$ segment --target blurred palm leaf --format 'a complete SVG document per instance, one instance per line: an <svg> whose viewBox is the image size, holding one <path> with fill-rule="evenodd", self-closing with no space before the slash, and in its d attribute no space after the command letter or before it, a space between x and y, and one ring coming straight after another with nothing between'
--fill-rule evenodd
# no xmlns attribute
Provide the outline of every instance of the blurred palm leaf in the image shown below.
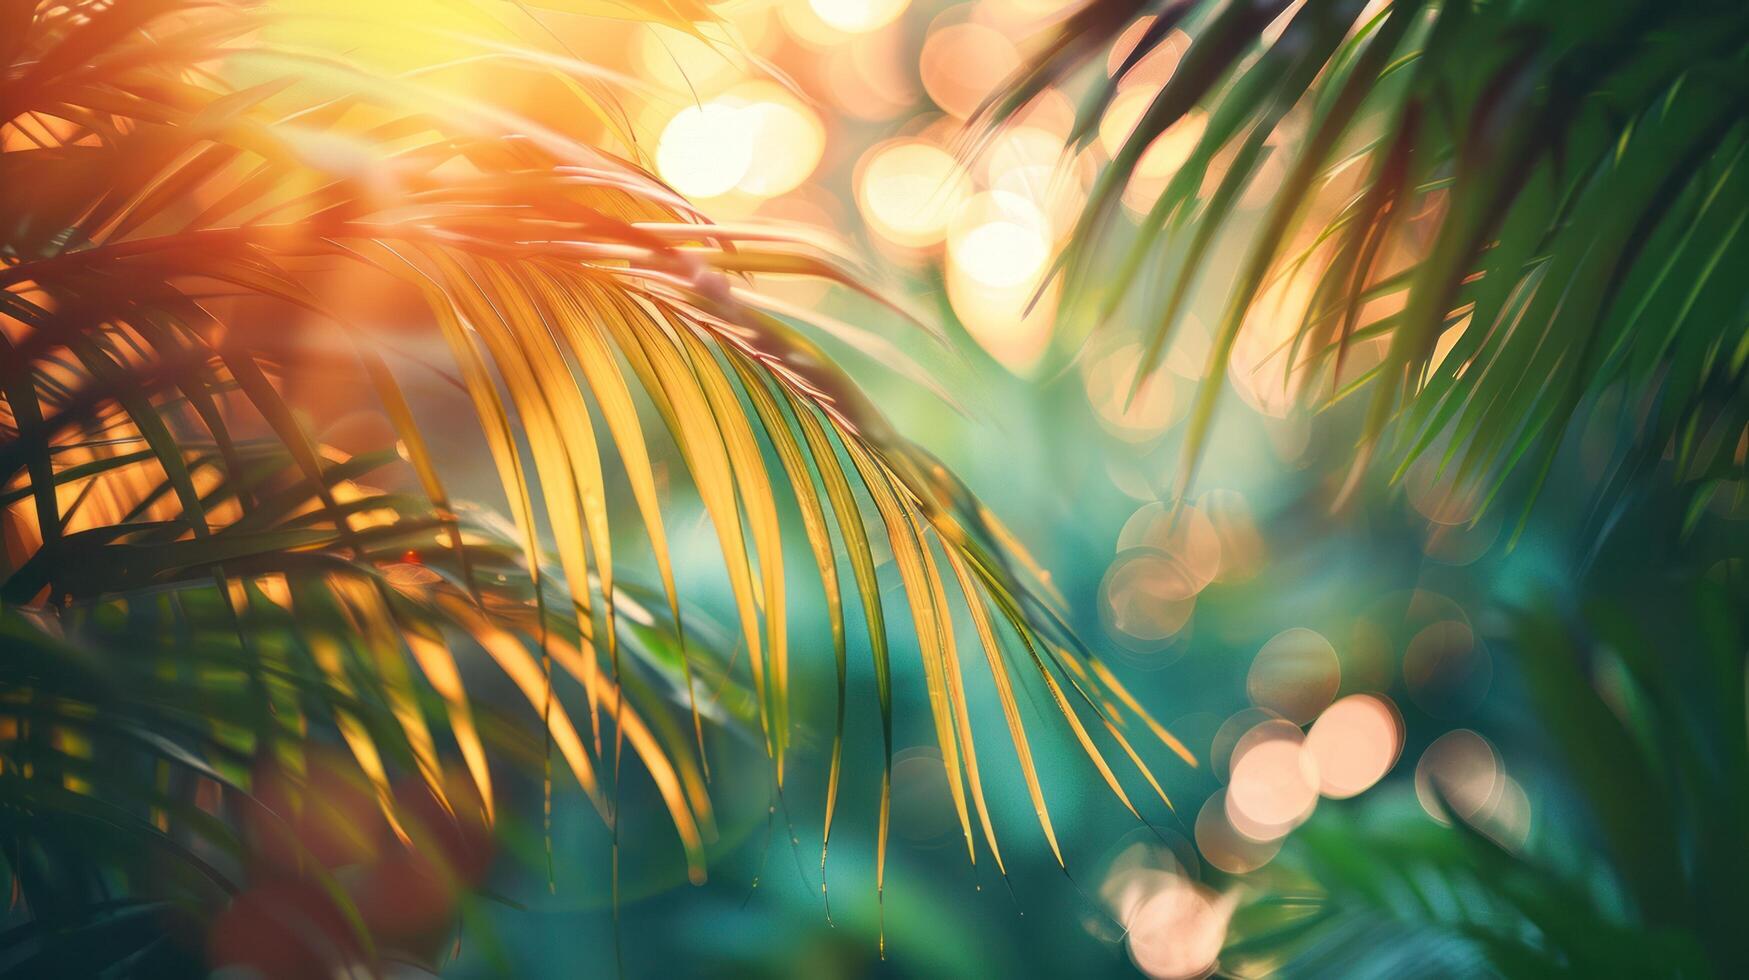
<svg viewBox="0 0 1749 980"><path fill-rule="evenodd" d="M1148 82L1150 63L1178 61L1098 179L1058 265L1075 308L1103 323L1131 297L1147 339L1137 387L1164 354L1201 283L1221 291L1204 386L1190 421L1182 479L1188 482L1207 437L1224 372L1245 373L1244 383L1338 399L1364 387L1370 395L1355 477L1382 444L1397 477L1420 455L1434 453L1439 473L1489 501L1512 472L1540 487L1568 423L1587 398L1618 385L1636 412L1641 455L1622 471L1630 476L1669 453L1679 478L1710 488L1743 469L1749 402L1749 294L1729 271L1749 261L1749 183L1743 166L1749 15L1741 3L1421 2L1262 2L1090 0L1047 37L1038 56L983 110L986 121L1009 119L1039 93L1096 63L1074 130L1077 146L1092 142L1121 92ZM1176 125L1195 145L1135 227L1119 207L1151 146ZM1245 255L1232 278L1204 275L1224 232L1244 237ZM1234 347L1249 333L1267 354L1237 362ZM1244 192L1254 185L1267 202L1249 211Z"/></svg>
<svg viewBox="0 0 1749 980"><path fill-rule="evenodd" d="M169 0L58 3L4 0L0 83L0 505L4 505L6 622L41 665L79 644L131 663L113 689L154 709L133 723L179 767L208 766L244 793L250 759L297 754L313 723L344 741L398 831L391 770L415 771L441 800L447 787L435 725L449 732L489 820L493 777L453 643L466 636L515 682L557 753L608 821L617 824L612 775L628 743L657 784L698 879L711 824L698 675L724 676L684 621L668 553L650 415L678 452L718 537L752 678L744 702L781 788L790 737L790 674L779 482L795 500L830 615L840 685L825 833L829 836L839 774L847 633L838 552L844 550L875 656L880 708L892 753L888 634L870 535L884 533L897 563L968 852L975 858L972 812L1001 866L981 791L953 620L957 603L973 618L1045 835L1055 842L1013 687L1036 676L1114 792L1130 803L1084 721L1093 718L1157 792L1157 783L1125 733L1142 724L1180 756L1188 755L1073 638L1009 563L1020 555L1008 534L941 465L898 435L804 331L849 329L794 314L763 298L745 273L808 275L857 284L831 257L767 233L711 226L637 164L612 91L624 79L546 49L517 4L463 4L480 28L469 38L411 23L334 20L332 30L435 32L454 60L390 69L299 42L298 8ZM467 395L510 509L507 525L451 502L433 444L387 360L399 346L320 283L348 268L376 295L417 294L452 366L438 372ZM363 379L398 443L375 453L347 453L316 437L291 391L311 343L349 352L318 367ZM440 83L444 70L482 61L543 79L562 104L538 120ZM617 572L609 496L629 492L657 571L658 587L637 599ZM148 824L163 791L141 794L130 765L58 789L53 806L119 805ZM107 702L84 687L53 694L46 674L25 672L8 695L72 706L72 718L105 718ZM688 26L704 9L665 3L548 5ZM587 726L555 695L553 664L584 691ZM43 789L23 759L5 758L10 787L28 796ZM405 465L419 492L379 491L365 481ZM687 708L692 732L659 722L665 688ZM190 718L179 699L211 696L231 706ZM884 861L889 777L882 776L879 849ZM944 561L964 603L949 600Z"/></svg>
<svg viewBox="0 0 1749 980"><path fill-rule="evenodd" d="M1655 582L1630 574L1628 593L1602 587L1579 614L1564 615L1545 603L1516 613L1507 648L1524 677L1528 703L1521 713L1543 734L1562 783L1547 795L1541 834L1509 847L1484 821L1470 823L1448 808L1453 827L1436 826L1411 802L1400 820L1387 818L1373 799L1368 813L1327 807L1297 835L1274 879L1235 916L1228 954L1232 962L1269 962L1289 976L1476 975L1737 976L1748 966L1740 936L1749 851L1735 825L1749 790L1749 743L1745 743L1745 599L1741 579Z"/></svg>

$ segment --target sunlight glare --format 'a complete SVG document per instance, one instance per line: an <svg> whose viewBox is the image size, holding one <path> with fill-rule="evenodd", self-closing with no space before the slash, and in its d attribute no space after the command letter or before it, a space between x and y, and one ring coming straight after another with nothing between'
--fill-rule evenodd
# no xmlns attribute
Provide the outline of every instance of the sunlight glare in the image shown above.
<svg viewBox="0 0 1749 980"><path fill-rule="evenodd" d="M950 227L948 239L948 258L976 282L999 289L1028 286L1035 282L1050 259L1052 244L1049 221L1029 199L1004 191L986 191L970 199L955 215Z"/></svg>
<svg viewBox="0 0 1749 980"><path fill-rule="evenodd" d="M870 32L889 24L901 15L908 5L909 0L808 0L808 4L816 16L827 25L845 33L856 34Z"/></svg>
<svg viewBox="0 0 1749 980"><path fill-rule="evenodd" d="M721 102L712 102L699 106L686 106L671 119L661 134L656 155L657 169L664 180L681 193L696 198L716 197L732 190L746 177L753 161L753 130L740 107Z"/></svg>
<svg viewBox="0 0 1749 980"><path fill-rule="evenodd" d="M736 189L758 197L775 197L795 189L808 179L821 160L826 144L826 131L816 113L776 83L752 82L731 90L725 100L731 103L742 101L742 122L750 132L751 159L744 175L737 183Z"/></svg>
<svg viewBox="0 0 1749 980"><path fill-rule="evenodd" d="M951 155L940 148L918 140L885 143L870 150L860 162L856 182L858 206L874 232L894 244L910 248L925 248L940 242L946 234L951 216L969 191L970 181Z"/></svg>

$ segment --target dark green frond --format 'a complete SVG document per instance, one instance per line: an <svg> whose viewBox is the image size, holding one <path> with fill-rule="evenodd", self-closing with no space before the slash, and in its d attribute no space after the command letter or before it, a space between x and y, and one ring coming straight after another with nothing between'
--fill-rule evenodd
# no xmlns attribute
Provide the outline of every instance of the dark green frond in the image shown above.
<svg viewBox="0 0 1749 980"><path fill-rule="evenodd" d="M1100 177L1059 265L1072 297L1067 308L1105 319L1122 307L1149 339L1136 379L1146 378L1198 294L1212 293L1218 305L1205 383L1191 419L1182 478L1188 482L1206 442L1224 374L1246 385L1333 402L1362 387L1368 400L1356 475L1381 447L1394 478L1427 455L1435 473L1486 503L1510 474L1540 485L1572 417L1612 387L1648 408L1635 436L1645 458L1671 457L1676 478L1701 485L1741 471L1749 400L1749 291L1728 271L1748 260L1749 181L1742 166L1749 106L1749 17L1737 3L1369 3L1094 2L1054 36L1018 84L1021 95L1092 74L1077 130L1087 139L1147 53L1187 31L1190 46ZM1186 120L1203 126L1195 148L1134 228L1119 203L1151 144ZM1226 236L1244 242L1245 256L1231 281L1208 277L1212 244ZM1120 35L1137 43L1111 78L1100 70ZM1240 203L1243 189L1262 182L1270 193L1260 209ZM998 123L1025 102L1008 98L986 109Z"/></svg>

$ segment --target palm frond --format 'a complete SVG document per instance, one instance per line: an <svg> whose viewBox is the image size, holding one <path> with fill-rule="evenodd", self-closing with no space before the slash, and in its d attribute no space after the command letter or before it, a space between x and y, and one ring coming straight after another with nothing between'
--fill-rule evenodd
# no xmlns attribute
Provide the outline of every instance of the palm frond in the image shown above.
<svg viewBox="0 0 1749 980"><path fill-rule="evenodd" d="M1743 285L1726 272L1745 260L1749 184L1742 169L1749 20L1740 4L1422 2L1132 2L1092 0L1051 35L1008 93L984 107L983 122L1001 122L1053 83L1087 86L1073 140L1090 143L1119 96L1158 77L1137 67L1170 56L1186 31L1191 38L1167 81L1141 95L1146 109L1100 175L1058 265L1074 309L1104 323L1122 309L1148 336L1138 380L1157 364L1202 287L1215 290L1218 304L1204 386L1191 416L1181 480L1188 482L1207 440L1222 381L1332 401L1370 387L1354 480L1382 446L1395 479L1418 457L1431 454L1440 475L1490 501L1510 474L1522 473L1535 493L1575 412L1611 386L1644 409L1630 475L1672 455L1676 477L1706 490L1743 468L1749 331ZM1193 149L1133 227L1120 206L1147 153L1175 126L1202 127ZM1232 278L1208 276L1215 243L1226 235L1244 241L1244 257ZM1266 204L1252 208L1242 193L1253 184L1268 191Z"/></svg>
<svg viewBox="0 0 1749 980"><path fill-rule="evenodd" d="M393 770L414 771L446 807L452 801L435 727L449 731L486 820L495 805L488 753L458 665L469 639L515 683L555 751L610 824L619 822L609 780L628 744L656 783L698 881L711 825L699 681L722 677L677 594L653 455L676 449L717 535L752 679L743 704L781 788L790 747L790 648L779 483L794 497L830 614L842 719L847 631L836 547L845 549L873 649L890 768L892 726L889 633L870 537L884 533L896 559L926 671L942 756L954 760L955 800L970 855L974 809L993 854L942 561L976 624L1046 836L1056 843L1011 689L1034 673L1112 789L1131 805L1083 719L1094 718L1156 792L1160 785L1123 732L1138 720L1187 763L1191 758L1080 645L1012 565L1012 536L937 462L897 433L807 333L842 330L766 300L743 274L768 271L858 282L829 255L770 236L714 226L628 158L605 74L490 29L517 8L483 1L477 51L555 77L574 105L577 130L563 132L428 79L446 64L394 73L274 34L275 10L241 2L6 2L8 60L0 90L0 427L7 607L31 607L43 633L114 648L101 623L159 607L149 660L203 692L205 674L180 658L191 637L225 661L221 686L244 712L232 721L187 719L189 753L223 747L240 767L224 775L247 790L247 758L295 752L312 720L338 734L400 835ZM373 294L422 300L421 332L442 340L437 377L466 393L508 505L509 524L471 514L445 490L444 443L403 391L399 342L319 285L337 268L364 279ZM295 382L314 368L363 379L397 444L374 453L343 452L312 433ZM623 580L608 498L625 491L633 500L659 583L647 593ZM556 5L667 21L706 15L687 4ZM691 739L660 722L668 689L690 714ZM379 491L364 481L407 467L419 492ZM583 688L587 725L557 693L556 672ZM882 878L891 773L882 776L877 889ZM841 760L840 719L825 810L829 837ZM346 353L308 363L312 345Z"/></svg>

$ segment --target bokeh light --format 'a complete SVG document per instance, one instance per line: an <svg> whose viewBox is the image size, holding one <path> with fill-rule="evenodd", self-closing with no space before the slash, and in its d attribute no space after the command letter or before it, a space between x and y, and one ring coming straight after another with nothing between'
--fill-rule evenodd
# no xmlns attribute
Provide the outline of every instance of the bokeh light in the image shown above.
<svg viewBox="0 0 1749 980"><path fill-rule="evenodd" d="M1127 929L1134 914L1152 894L1181 877L1195 877L1197 868L1194 845L1168 830L1162 830L1158 837L1147 831L1135 831L1125 836L1113 847L1109 857L1101 862L1104 868L1098 890L1098 897L1120 926Z"/></svg>
<svg viewBox="0 0 1749 980"><path fill-rule="evenodd" d="M1120 84L1157 90L1169 80L1190 43L1190 37L1182 31L1173 28L1166 38L1159 42L1125 73ZM1132 54L1136 46L1154 25L1155 17L1149 14L1133 21L1117 39L1108 55L1106 70L1108 76L1115 76Z"/></svg>
<svg viewBox="0 0 1749 980"><path fill-rule="evenodd" d="M657 171L676 191L697 198L711 198L730 192L747 176L754 157L753 131L739 106L715 101L706 104L683 107L668 123L662 132L656 154Z"/></svg>
<svg viewBox="0 0 1749 980"><path fill-rule="evenodd" d="M938 147L919 140L901 140L872 147L860 162L855 183L858 207L874 232L891 243L907 248L924 248L941 242L961 202L970 194L970 180L951 155Z"/></svg>
<svg viewBox="0 0 1749 980"><path fill-rule="evenodd" d="M924 43L920 57L921 81L930 98L948 114L961 118L969 117L1000 83L1021 66L1020 56L1013 43L1002 33L982 23L963 22L944 25L932 31Z"/></svg>
<svg viewBox="0 0 1749 980"><path fill-rule="evenodd" d="M1211 346L1208 328L1195 313L1186 313L1172 328L1164 354L1164 366L1173 374L1188 381L1200 381L1208 367Z"/></svg>
<svg viewBox="0 0 1749 980"><path fill-rule="evenodd" d="M1148 376L1145 384L1131 397L1137 372L1140 368L1142 349L1139 344L1127 343L1102 353L1096 353L1083 362L1082 373L1085 390L1100 422L1107 431L1129 442L1143 442L1156 438L1182 418L1189 406L1192 389L1162 370L1156 370Z"/></svg>
<svg viewBox="0 0 1749 980"><path fill-rule="evenodd" d="M895 754L892 767L891 818L893 831L902 838L920 843L937 841L955 829L957 821L944 765L939 751L931 746L917 746Z"/></svg>
<svg viewBox="0 0 1749 980"><path fill-rule="evenodd" d="M948 259L976 283L998 289L1013 289L1035 284L1051 256L1052 242L1050 223L1037 206L1023 196L1000 190L980 192L960 206L951 220L948 241Z"/></svg>
<svg viewBox="0 0 1749 980"><path fill-rule="evenodd" d="M1048 218L1053 235L1061 236L1071 229L1086 201L1083 179L1085 168L1064 160L1062 155L1065 132L1030 123L1011 127L990 139L974 163L977 173L984 184L993 190L1019 196L1029 201ZM1051 120L1039 119L1040 124Z"/></svg>
<svg viewBox="0 0 1749 980"><path fill-rule="evenodd" d="M1254 659L1247 677L1247 692L1254 704L1272 711L1298 724L1309 723L1333 700L1340 687L1340 663L1334 648L1322 634L1308 628L1296 627L1278 633L1263 645Z"/></svg>
<svg viewBox="0 0 1749 980"><path fill-rule="evenodd" d="M773 198L800 187L813 173L825 151L826 133L818 114L783 87L771 81L743 81L707 102L684 106L668 120L657 143L656 162L659 175L679 192L703 200L738 192L754 198Z"/></svg>
<svg viewBox="0 0 1749 980"><path fill-rule="evenodd" d="M1504 522L1500 509L1496 507L1482 512L1474 523L1445 524L1429 521L1422 550L1431 559L1444 565L1461 566L1472 564L1487 554L1499 538Z"/></svg>
<svg viewBox="0 0 1749 980"><path fill-rule="evenodd" d="M1221 789L1207 798L1198 814L1194 829L1197 846L1204 859L1211 865L1230 874L1246 874L1266 865L1280 852L1282 839L1257 840L1240 833L1228 818L1227 790Z"/></svg>
<svg viewBox="0 0 1749 980"><path fill-rule="evenodd" d="M1533 815L1530 799L1523 787L1516 779L1506 776L1500 797L1492 809L1485 813L1481 821L1481 829L1503 847L1512 850L1522 849L1528 842L1532 831Z"/></svg>
<svg viewBox="0 0 1749 980"><path fill-rule="evenodd" d="M1219 544L1220 564L1214 581L1222 583L1242 583L1255 577L1262 568L1267 554L1266 543L1258 527L1250 505L1243 494L1236 490L1216 488L1207 491L1200 497L1197 507L1207 518L1214 529Z"/></svg>
<svg viewBox="0 0 1749 980"><path fill-rule="evenodd" d="M917 84L909 63L903 32L894 25L882 30L838 39L827 48L831 55L823 58L817 70L823 75L824 88L837 109L853 120L882 121L891 120L915 109L919 96Z"/></svg>
<svg viewBox="0 0 1749 980"><path fill-rule="evenodd" d="M1172 556L1154 549L1136 548L1121 553L1108 570L1101 585L1101 618L1110 634L1132 645L1153 646L1171 640L1188 622L1194 609L1198 590L1194 575Z"/></svg>
<svg viewBox="0 0 1749 980"><path fill-rule="evenodd" d="M1008 371L1021 376L1028 375L1046 352L1053 330L1061 288L1060 280L1051 283L1031 307L1034 292L1031 281L1010 287L991 286L976 279L959 263L949 262L944 276L948 299L957 318L980 347Z"/></svg>
<svg viewBox="0 0 1749 980"><path fill-rule="evenodd" d="M1283 836L1310 816L1319 795L1320 778L1315 757L1305 748L1303 735L1296 726L1270 721L1244 736L1234 750L1230 780L1226 793L1227 818L1233 827L1250 840L1269 841Z"/></svg>
<svg viewBox="0 0 1749 980"><path fill-rule="evenodd" d="M1448 823L1447 810L1470 822L1491 811L1505 793L1506 775L1499 754L1488 740L1472 730L1458 729L1442 735L1426 749L1416 767L1415 786L1417 797L1428 814L1441 823Z"/></svg>
<svg viewBox="0 0 1749 980"><path fill-rule="evenodd" d="M906 10L909 0L808 0L808 5L820 20L831 27L847 33L864 33L878 29L892 22Z"/></svg>
<svg viewBox="0 0 1749 980"><path fill-rule="evenodd" d="M1311 301L1317 283L1307 274L1281 278L1263 292L1245 317L1230 351L1227 366L1227 378L1240 398L1257 413L1273 419L1287 419L1301 404L1301 394L1311 375L1312 345L1294 345L1292 341ZM1290 458L1298 453L1282 453Z"/></svg>
<svg viewBox="0 0 1749 980"><path fill-rule="evenodd" d="M1123 204L1135 213L1145 213L1150 210L1171 179L1190 157L1207 127L1207 115L1200 110L1191 110L1153 139L1137 158L1131 178L1125 185L1121 196ZM1098 130L1100 146L1108 156L1116 157L1124 152L1127 143L1158 93L1146 87L1137 86L1120 90L1101 119Z"/></svg>
<svg viewBox="0 0 1749 980"><path fill-rule="evenodd" d="M1402 750L1404 738L1404 725L1394 706L1383 697L1361 694L1343 698L1324 710L1307 734L1305 748L1316 761L1320 793L1326 797L1340 799L1353 797L1367 790L1385 776L1395 764Z"/></svg>
<svg viewBox="0 0 1749 980"><path fill-rule="evenodd" d="M1191 576L1199 592L1215 580L1221 570L1222 550L1220 538L1213 524L1201 507L1193 504L1174 505L1156 501L1137 509L1126 522L1117 539L1117 549L1122 550L1143 547L1161 551L1176 558Z"/></svg>
<svg viewBox="0 0 1749 980"><path fill-rule="evenodd" d="M1132 961L1140 971L1155 980L1196 980L1213 972L1225 939L1235 899L1217 895L1206 887L1182 877L1175 876L1140 903L1128 923L1127 944Z"/></svg>
<svg viewBox="0 0 1749 980"><path fill-rule="evenodd" d="M1195 880L1199 866L1193 845L1167 830L1158 838L1140 839L1136 834L1119 845L1116 855L1108 863L1098 889L1098 896L1117 923L1135 966L1150 977L1177 980L1206 976L1213 969L1223 941L1233 905L1233 898L1218 895Z"/></svg>
<svg viewBox="0 0 1749 980"><path fill-rule="evenodd" d="M1237 748L1241 740L1259 726L1272 722L1290 728L1298 728L1267 709L1253 707L1237 711L1218 724L1210 740L1209 764L1211 773L1222 782L1229 780L1231 763L1235 757Z"/></svg>
<svg viewBox="0 0 1749 980"><path fill-rule="evenodd" d="M1403 486L1412 506L1431 522L1442 525L1462 525L1474 520L1479 512L1485 488L1476 481L1459 481L1455 473L1456 467L1443 467L1443 453L1427 452L1411 465L1404 478Z"/></svg>
<svg viewBox="0 0 1749 980"><path fill-rule="evenodd" d="M715 94L725 83L741 76L744 72L743 59L736 44L718 25L700 25L696 34L657 24L649 25L640 35L635 49L641 78L678 95L683 93L690 98L696 93Z"/></svg>
<svg viewBox="0 0 1749 980"><path fill-rule="evenodd" d="M737 190L760 197L776 197L797 188L810 177L821 159L825 148L826 134L818 115L781 86L771 82L754 81L735 87L726 94L724 101L739 106L751 143L751 156L746 172L736 185Z"/></svg>

